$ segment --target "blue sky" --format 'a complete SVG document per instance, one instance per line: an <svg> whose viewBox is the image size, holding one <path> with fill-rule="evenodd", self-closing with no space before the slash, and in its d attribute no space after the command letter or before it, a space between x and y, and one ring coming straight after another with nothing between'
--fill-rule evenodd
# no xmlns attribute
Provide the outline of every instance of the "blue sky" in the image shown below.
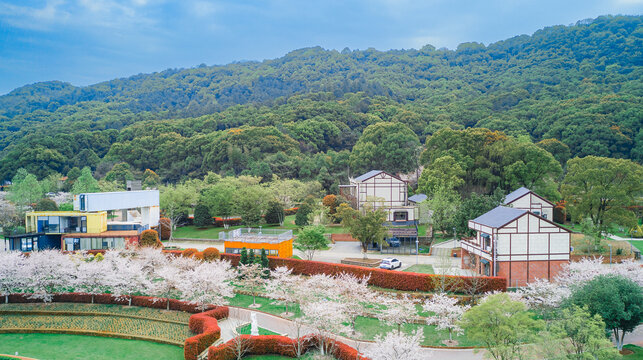
<svg viewBox="0 0 643 360"><path fill-rule="evenodd" d="M223 0L0 0L0 95L17 87L40 81L59 80L78 85L86 85L110 79L172 68L192 67L204 63L208 65L223 64L240 60L261 60L279 57L294 49L318 45L330 49L365 49L371 47L381 50L419 48L426 44L454 49L459 43L470 41L490 43L516 35L529 34L545 26L574 23L579 20L606 14L643 14L643 0L342 0L265 0L261 1Z"/></svg>

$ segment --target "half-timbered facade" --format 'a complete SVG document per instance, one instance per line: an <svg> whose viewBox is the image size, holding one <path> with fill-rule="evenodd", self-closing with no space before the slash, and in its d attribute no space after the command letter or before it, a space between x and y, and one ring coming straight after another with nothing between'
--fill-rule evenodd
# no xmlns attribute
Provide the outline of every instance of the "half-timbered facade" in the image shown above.
<svg viewBox="0 0 643 360"><path fill-rule="evenodd" d="M499 206L475 219L469 221L468 227L476 231L476 237L461 241L462 253L462 267L472 269L482 275L499 276L507 278L509 286L523 286L527 283L539 278L544 279L553 279L560 270L563 264L568 263L570 258L570 240L571 232L547 219L528 210Z"/></svg>
<svg viewBox="0 0 643 360"><path fill-rule="evenodd" d="M553 220L553 212L554 204L530 190L524 187L522 187L505 196L504 205L519 209L527 210L546 219Z"/></svg>
<svg viewBox="0 0 643 360"><path fill-rule="evenodd" d="M415 222L417 219L417 206L410 204L408 200L408 183L398 177L381 170L372 170L358 177L350 179L350 185L340 185L340 194L351 202L351 206L355 209L361 210L366 206L370 206L371 209L384 208L387 212L387 221L392 222Z"/></svg>

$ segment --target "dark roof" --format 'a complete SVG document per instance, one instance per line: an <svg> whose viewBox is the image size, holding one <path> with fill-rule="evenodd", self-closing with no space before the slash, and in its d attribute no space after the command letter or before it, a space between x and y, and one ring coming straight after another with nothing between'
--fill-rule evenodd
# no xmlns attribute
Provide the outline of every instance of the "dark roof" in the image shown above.
<svg viewBox="0 0 643 360"><path fill-rule="evenodd" d="M414 195L409 197L408 200L415 203L420 203L424 201L428 198L427 195L423 194L416 194Z"/></svg>
<svg viewBox="0 0 643 360"><path fill-rule="evenodd" d="M471 221L476 223L494 228L498 228L503 226L519 217L528 212L527 210L517 209L509 207L499 206L482 215Z"/></svg>
<svg viewBox="0 0 643 360"><path fill-rule="evenodd" d="M504 204L508 204L521 197L531 192L532 191L524 187L520 187L520 188L514 191L507 195L504 201Z"/></svg>
<svg viewBox="0 0 643 360"><path fill-rule="evenodd" d="M368 179L381 173L383 171L381 170L372 170L368 172L355 178L356 181L360 181L360 182Z"/></svg>

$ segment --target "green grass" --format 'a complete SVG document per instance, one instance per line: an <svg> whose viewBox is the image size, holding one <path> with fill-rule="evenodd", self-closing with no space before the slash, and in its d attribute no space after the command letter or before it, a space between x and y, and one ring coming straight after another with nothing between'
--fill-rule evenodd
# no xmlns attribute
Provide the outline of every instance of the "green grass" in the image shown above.
<svg viewBox="0 0 643 360"><path fill-rule="evenodd" d="M643 348L639 346L631 344L627 344L629 345L624 345L623 348L629 350L633 351L635 353L628 355L624 356L626 359L631 360L643 360Z"/></svg>
<svg viewBox="0 0 643 360"><path fill-rule="evenodd" d="M256 303L261 304L261 307L255 309L265 312L277 315L279 315L285 312L285 306L282 304L272 304L276 301L260 296L256 296ZM233 298L229 299L229 305L246 308L249 308L249 305L253 304L253 297L250 295L239 294L235 294ZM289 312L293 312L299 315L299 309L298 305L294 304L289 304L288 308Z"/></svg>
<svg viewBox="0 0 643 360"><path fill-rule="evenodd" d="M358 317L356 320L356 331L360 334L359 338L366 340L374 340L376 335L384 335L391 331L397 331L397 328L389 325L377 319L364 317ZM422 328L424 333L424 339L421 345L430 346L444 346L441 341L448 339L448 332L438 332L435 326L414 324L407 324L402 327L402 331L406 333L410 333L418 328ZM454 334L453 339L458 341L458 346L482 346L482 344L476 342L468 339L465 334L460 336Z"/></svg>
<svg viewBox="0 0 643 360"><path fill-rule="evenodd" d="M434 270L432 265L418 264L412 266L402 271L405 272L412 272L428 274L434 274Z"/></svg>
<svg viewBox="0 0 643 360"><path fill-rule="evenodd" d="M114 359L127 360L182 360L184 356L182 347L144 341L76 335L56 334L0 334L0 353L11 354L19 353L19 355L44 360L83 360L87 359L100 360L110 360Z"/></svg>
<svg viewBox="0 0 643 360"><path fill-rule="evenodd" d="M254 355L252 356L245 357L242 359L247 360L293 360L293 358L279 355ZM316 353L312 352L310 353L305 354L298 359L300 360L309 360L314 358L315 354ZM333 359L332 357L328 357L328 359Z"/></svg>
<svg viewBox="0 0 643 360"><path fill-rule="evenodd" d="M643 240L630 240L629 243L633 246L639 250L643 252Z"/></svg>
<svg viewBox="0 0 643 360"><path fill-rule="evenodd" d="M247 324L238 328L237 329L238 334L249 335L251 334L251 324ZM259 335L281 335L281 334L271 331L261 327L258 327Z"/></svg>

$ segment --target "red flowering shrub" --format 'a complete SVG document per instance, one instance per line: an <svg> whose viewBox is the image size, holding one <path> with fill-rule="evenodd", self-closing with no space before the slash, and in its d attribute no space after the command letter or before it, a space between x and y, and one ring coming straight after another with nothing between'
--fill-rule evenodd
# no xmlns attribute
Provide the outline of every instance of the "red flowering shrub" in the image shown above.
<svg viewBox="0 0 643 360"><path fill-rule="evenodd" d="M139 246L143 247L147 247L162 248L163 246L162 242L159 239L158 232L154 230L145 230L141 233L139 241Z"/></svg>
<svg viewBox="0 0 643 360"><path fill-rule="evenodd" d="M287 216L291 215L295 215L299 209L299 207L292 207L294 208L284 209L284 215Z"/></svg>
<svg viewBox="0 0 643 360"><path fill-rule="evenodd" d="M190 330L198 334L187 339L184 344L184 356L185 360L195 360L200 353L220 338L221 332L217 319L228 317L229 309L226 307L220 307L215 309L201 313L196 314L191 316L189 320L189 326Z"/></svg>
<svg viewBox="0 0 643 360"><path fill-rule="evenodd" d="M193 257L196 253L200 252L197 249L193 248L188 248L182 251L182 256L185 257Z"/></svg>
<svg viewBox="0 0 643 360"><path fill-rule="evenodd" d="M225 223L231 226L237 226L242 224L242 220L240 217L230 218L224 219L220 217L215 217L213 218L215 227L223 227Z"/></svg>

